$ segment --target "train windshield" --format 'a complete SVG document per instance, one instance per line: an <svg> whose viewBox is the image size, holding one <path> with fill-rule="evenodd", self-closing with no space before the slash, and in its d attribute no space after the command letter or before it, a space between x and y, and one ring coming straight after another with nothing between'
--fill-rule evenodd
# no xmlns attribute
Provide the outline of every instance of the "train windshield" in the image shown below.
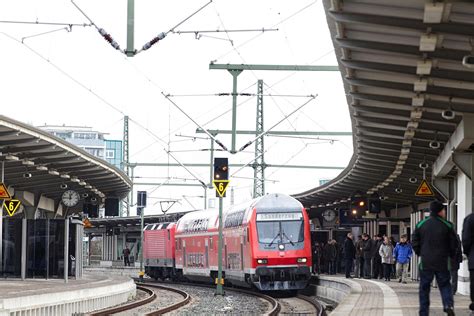
<svg viewBox="0 0 474 316"><path fill-rule="evenodd" d="M257 224L258 238L260 243L272 244L285 243L283 244L301 242L304 240L304 231L303 218L301 213L295 213L267 213L257 214Z"/></svg>

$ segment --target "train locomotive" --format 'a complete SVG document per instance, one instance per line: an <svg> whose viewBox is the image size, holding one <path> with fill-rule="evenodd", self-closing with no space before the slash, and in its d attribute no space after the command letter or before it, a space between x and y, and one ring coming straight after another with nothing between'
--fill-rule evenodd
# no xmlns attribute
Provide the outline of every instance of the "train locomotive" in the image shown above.
<svg viewBox="0 0 474 316"><path fill-rule="evenodd" d="M223 212L223 274L226 284L256 288L263 291L288 290L298 290L306 287L311 275L311 251L309 221L307 214L302 204L292 197L282 194L269 194L243 204L233 206ZM218 261L218 213L215 209L189 212L175 223L150 224L145 227L144 236L144 258L146 274L154 278L186 279L195 281L212 282L217 279Z"/></svg>

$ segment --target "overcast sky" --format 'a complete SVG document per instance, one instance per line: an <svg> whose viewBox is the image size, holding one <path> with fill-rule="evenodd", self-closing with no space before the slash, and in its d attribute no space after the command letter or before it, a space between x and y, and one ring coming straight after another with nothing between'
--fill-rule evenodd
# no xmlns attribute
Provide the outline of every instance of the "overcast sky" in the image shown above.
<svg viewBox="0 0 474 316"><path fill-rule="evenodd" d="M193 34L171 34L149 50L130 58L113 49L93 27L73 27L71 33L58 26L30 25L0 23L0 101L2 114L33 125L58 124L89 126L106 133L110 139L122 139L123 115L130 115L130 162L174 162L163 149L169 145L172 152L183 163L208 163L210 142L206 140L191 140L176 135L195 136L196 126L162 96L161 92L173 95L194 95L187 97L173 97L174 101L198 122L211 129L231 129L231 98L199 95L232 92L232 76L225 70L209 70L209 62L225 63L322 65L335 65L336 61L321 1L249 0L215 0L176 30L224 30L258 28L279 28L278 32L204 34L218 38L202 37L197 40ZM317 98L273 130L324 131L351 131L351 125L340 72L304 72L244 71L238 78L238 91L256 93L256 79L264 79L266 94L304 95L317 94ZM276 164L335 166L346 166L352 154L352 137L331 137L335 143L322 140L265 137L266 163ZM207 2L203 1L176 0L172 1L135 0L135 45L137 49L161 32L166 31ZM0 1L0 20L81 23L89 23L70 1L62 0ZM127 0L77 0L76 2L95 24L110 33L122 48L126 47ZM298 193L317 186L320 179L334 178L340 170L267 168L267 179L279 181L266 183L266 192ZM198 188L141 186L136 188L152 192L150 197L180 200L171 211L203 207L203 190ZM307 100L303 97L268 97L264 98L265 128L270 127ZM183 168L136 168L137 182L162 182L171 177L170 183L195 182ZM238 97L237 129L255 130L256 98ZM236 203L251 199L253 179L233 178L231 182ZM235 155L220 152L215 155L229 158L231 163L247 163L252 160L255 147L251 145L246 152ZM209 168L190 168L200 178L209 182ZM160 213L159 199L153 199L147 212ZM246 168L235 176L253 178L253 169ZM252 137L239 135L237 139L238 149ZM219 139L230 148L230 136L218 135ZM48 31L57 31L39 36L33 36Z"/></svg>

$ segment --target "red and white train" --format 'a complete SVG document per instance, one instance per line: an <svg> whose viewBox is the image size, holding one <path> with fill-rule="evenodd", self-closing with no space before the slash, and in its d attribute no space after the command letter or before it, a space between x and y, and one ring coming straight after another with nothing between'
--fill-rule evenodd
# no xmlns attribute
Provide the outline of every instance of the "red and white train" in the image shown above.
<svg viewBox="0 0 474 316"><path fill-rule="evenodd" d="M234 206L224 211L223 216L223 274L226 284L230 283L241 286L254 286L260 290L298 290L306 287L311 274L311 252L309 220L306 211L300 202L290 196L282 194L269 194L241 205ZM175 223L148 224L144 232L144 253L145 271L150 277L159 278L185 279L208 282L217 279L218 261L218 210L204 210L187 213Z"/></svg>

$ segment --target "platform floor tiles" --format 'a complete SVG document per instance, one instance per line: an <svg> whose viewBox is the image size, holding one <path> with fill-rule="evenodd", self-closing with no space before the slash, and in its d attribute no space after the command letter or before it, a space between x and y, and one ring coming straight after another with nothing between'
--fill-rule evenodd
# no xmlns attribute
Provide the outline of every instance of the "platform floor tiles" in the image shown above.
<svg viewBox="0 0 474 316"><path fill-rule="evenodd" d="M348 315L353 316L417 316L419 307L418 290L418 282L408 282L408 284L402 284L395 280L388 282L376 280L355 279L350 280L356 282L361 286L362 290L358 297L350 302L343 301L340 305L345 304L351 304L352 310ZM438 288L431 288L430 316L443 316L447 315L443 311L440 293ZM454 296L455 306L455 311L457 316L469 316L470 312L468 308L470 301L469 296L457 294Z"/></svg>

